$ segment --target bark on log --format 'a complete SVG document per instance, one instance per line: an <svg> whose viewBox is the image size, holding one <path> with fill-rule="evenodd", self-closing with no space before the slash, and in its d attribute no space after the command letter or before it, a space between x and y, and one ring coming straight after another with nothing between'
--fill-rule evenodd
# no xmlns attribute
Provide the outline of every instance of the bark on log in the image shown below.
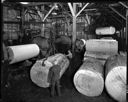
<svg viewBox="0 0 128 102"><path fill-rule="evenodd" d="M74 84L77 90L81 93L87 96L91 96L91 97L95 96L99 96L102 92L104 87L103 70L103 66L100 62L93 58L89 58L85 59L85 60L83 64L80 68L76 73L74 77Z"/></svg>
<svg viewBox="0 0 128 102"><path fill-rule="evenodd" d="M51 69L52 63L56 62L54 61L58 61L57 63L59 64L61 68L60 77L60 79L68 67L69 65L69 61L65 55L61 54L55 54L55 55L48 57L46 61L44 62L45 64L45 66L42 66L42 63L44 59L40 60L39 60L35 63L31 69L30 74L31 79L34 83L40 87L45 87L43 88L49 87L49 83L47 81L48 74L50 67Z"/></svg>
<svg viewBox="0 0 128 102"><path fill-rule="evenodd" d="M107 91L110 95L111 96L116 100L120 102L126 102L126 56L122 55L115 55L110 57L109 57L106 62L105 65L106 70L105 73L106 77L105 82L105 84Z"/></svg>

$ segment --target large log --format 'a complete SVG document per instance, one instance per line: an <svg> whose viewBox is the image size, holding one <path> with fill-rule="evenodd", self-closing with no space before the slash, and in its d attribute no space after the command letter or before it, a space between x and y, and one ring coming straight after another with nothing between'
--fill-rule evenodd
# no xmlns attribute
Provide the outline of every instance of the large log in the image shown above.
<svg viewBox="0 0 128 102"><path fill-rule="evenodd" d="M45 87L43 88L49 87L49 83L47 81L48 74L49 70L53 64L51 63L55 63L53 62L58 61L57 63L59 64L61 68L60 77L61 78L64 72L65 72L69 65L69 61L65 55L61 54L55 54L55 55L48 57L46 61L45 62L44 59L36 61L36 62L32 67L30 73L31 80L38 86L41 87ZM44 61L45 65L46 66L42 66L42 62Z"/></svg>
<svg viewBox="0 0 128 102"><path fill-rule="evenodd" d="M6 47L8 48L9 57L11 61L10 60L10 64L11 64L22 61L28 59L35 57L38 55L40 50L39 49L38 45L34 44L28 44L26 45L20 45L14 46L10 46Z"/></svg>
<svg viewBox="0 0 128 102"><path fill-rule="evenodd" d="M110 39L90 39L92 40L87 40L86 43L86 50L88 51L97 52L108 53L113 54L117 54L118 50L118 42L116 40Z"/></svg>
<svg viewBox="0 0 128 102"><path fill-rule="evenodd" d="M74 80L74 84L77 90L81 93L87 96L98 96L102 93L104 86L103 71L103 66L100 62L93 58L87 58L82 65L79 70L75 73Z"/></svg>
<svg viewBox="0 0 128 102"><path fill-rule="evenodd" d="M109 26L111 27L101 27L96 29L96 34L99 35L113 35L114 34L116 30L115 27Z"/></svg>
<svg viewBox="0 0 128 102"><path fill-rule="evenodd" d="M105 67L106 67L105 76L106 74L105 84L107 91L114 99L120 102L126 102L126 56L122 55L116 55L109 57L106 62Z"/></svg>

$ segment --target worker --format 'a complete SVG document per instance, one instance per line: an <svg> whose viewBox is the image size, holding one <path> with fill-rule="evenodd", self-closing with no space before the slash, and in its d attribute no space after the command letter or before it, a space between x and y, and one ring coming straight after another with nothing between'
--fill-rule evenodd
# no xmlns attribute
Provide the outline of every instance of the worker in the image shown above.
<svg viewBox="0 0 128 102"><path fill-rule="evenodd" d="M9 67L12 67L10 66L9 65L10 59L8 55L8 51L7 46L6 48L4 41L2 44L2 63L0 64L2 64L1 68L2 74L1 72L2 76L1 74L2 78L1 79L1 84L2 98L2 102L6 102L7 98L7 93L8 89L10 86L10 84L8 80L9 72Z"/></svg>
<svg viewBox="0 0 128 102"><path fill-rule="evenodd" d="M8 49L5 45L4 42L2 45L3 49L2 50L3 54L2 61L2 75L3 73L2 77L3 87L8 87L9 83L8 82L8 74L9 70L8 72L9 63L11 60L9 56Z"/></svg>
<svg viewBox="0 0 128 102"><path fill-rule="evenodd" d="M55 89L57 92L58 96L61 96L60 87L60 74L61 68L57 63L57 62L56 60L53 64L53 66L49 69L48 78L48 83L50 83L50 87L51 95L52 98L55 94Z"/></svg>

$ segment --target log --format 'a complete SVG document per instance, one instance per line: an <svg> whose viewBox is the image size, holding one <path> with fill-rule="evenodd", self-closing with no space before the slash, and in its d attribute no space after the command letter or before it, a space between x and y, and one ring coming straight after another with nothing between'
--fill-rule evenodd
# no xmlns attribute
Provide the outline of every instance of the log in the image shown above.
<svg viewBox="0 0 128 102"><path fill-rule="evenodd" d="M86 43L86 51L100 52L107 53L105 52L113 54L117 54L118 50L118 42L116 40L108 39L90 39L92 40L87 40Z"/></svg>
<svg viewBox="0 0 128 102"><path fill-rule="evenodd" d="M105 52L98 52L90 51L86 51L84 55L86 57L93 57L97 59L100 59L107 60L107 58L113 55L116 55L112 53L107 53L107 51Z"/></svg>
<svg viewBox="0 0 128 102"><path fill-rule="evenodd" d="M107 90L107 91L110 95L112 97L116 100L120 102L126 102L126 56L122 55L115 55L110 57L109 57L106 62L105 65L106 70L105 71L105 75L106 77L105 82L105 86Z"/></svg>
<svg viewBox="0 0 128 102"><path fill-rule="evenodd" d="M28 59L35 57L38 55L40 50L39 49L38 45L34 44L28 44L26 45L21 45L13 46L9 46L7 47L8 49L9 56L10 60L11 60L9 64L11 64L22 61Z"/></svg>
<svg viewBox="0 0 128 102"><path fill-rule="evenodd" d="M89 58L96 58L98 62L99 61L104 67L104 65L106 61L106 59L102 59L94 57L88 56L84 56L84 61Z"/></svg>
<svg viewBox="0 0 128 102"><path fill-rule="evenodd" d="M103 65L98 61L94 58L87 58L83 63L82 65L76 73L75 72L74 79L74 84L77 90L84 95L92 97L94 96L98 96L102 93L104 86L103 71Z"/></svg>
<svg viewBox="0 0 128 102"><path fill-rule="evenodd" d="M43 59L36 61L36 62L32 67L30 71L30 75L32 82L36 84L37 86L45 88L49 87L50 84L47 82L47 78L48 76L49 70L53 64L51 63L54 63L56 60L58 64L59 64L61 68L60 75L60 79L68 67L69 65L69 61L65 55L61 54L58 53L58 54L53 55L49 57L48 57L46 61L43 60L45 59ZM44 61L45 66L42 66L42 62Z"/></svg>
<svg viewBox="0 0 128 102"><path fill-rule="evenodd" d="M111 27L101 27L96 29L96 34L99 35L113 35L114 34L116 30L115 27L109 26Z"/></svg>

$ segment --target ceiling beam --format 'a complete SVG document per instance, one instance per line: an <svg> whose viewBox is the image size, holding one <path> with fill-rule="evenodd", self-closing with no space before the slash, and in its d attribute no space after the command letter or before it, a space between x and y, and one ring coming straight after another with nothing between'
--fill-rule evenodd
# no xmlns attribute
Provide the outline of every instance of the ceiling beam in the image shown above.
<svg viewBox="0 0 128 102"><path fill-rule="evenodd" d="M110 10L111 9L121 17L125 20L127 19L116 10L111 6L109 5Z"/></svg>
<svg viewBox="0 0 128 102"><path fill-rule="evenodd" d="M86 18L88 23L89 26L90 24L90 20L88 14L86 14Z"/></svg>
<svg viewBox="0 0 128 102"><path fill-rule="evenodd" d="M82 9L76 14L76 17L80 15L79 14L90 4L88 3L86 3Z"/></svg>
<svg viewBox="0 0 128 102"><path fill-rule="evenodd" d="M55 4L45 16L43 20L43 23L49 15L53 10L55 8Z"/></svg>
<svg viewBox="0 0 128 102"><path fill-rule="evenodd" d="M30 6L35 6L42 5L51 4L48 2L29 2L29 4L20 4L25 7Z"/></svg>
<svg viewBox="0 0 128 102"><path fill-rule="evenodd" d="M72 16L75 16L75 14L72 6L71 3L68 3L68 5L72 14Z"/></svg>
<svg viewBox="0 0 128 102"><path fill-rule="evenodd" d="M122 2L119 2L120 4L126 8L128 8L128 6Z"/></svg>

